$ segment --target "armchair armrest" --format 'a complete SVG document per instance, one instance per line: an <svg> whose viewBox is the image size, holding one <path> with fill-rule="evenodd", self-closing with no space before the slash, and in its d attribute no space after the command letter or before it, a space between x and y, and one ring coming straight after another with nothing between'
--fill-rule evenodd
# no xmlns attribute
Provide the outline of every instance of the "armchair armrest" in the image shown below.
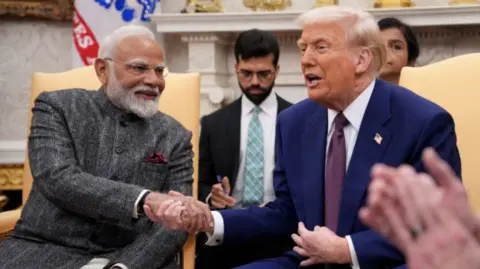
<svg viewBox="0 0 480 269"><path fill-rule="evenodd" d="M21 214L21 208L19 208L14 210L2 212L0 214L0 240L6 237L9 233L13 231L14 228L16 223L19 219Z"/></svg>

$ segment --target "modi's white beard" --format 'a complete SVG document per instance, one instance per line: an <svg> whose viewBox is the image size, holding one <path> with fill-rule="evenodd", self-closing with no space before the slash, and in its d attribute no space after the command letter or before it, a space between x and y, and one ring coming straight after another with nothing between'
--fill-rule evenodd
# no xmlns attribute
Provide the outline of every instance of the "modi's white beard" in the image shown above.
<svg viewBox="0 0 480 269"><path fill-rule="evenodd" d="M158 86L153 88L145 85L137 86L131 89L127 89L120 84L115 75L113 70L110 68L109 81L105 90L107 96L112 103L119 108L124 111L133 113L138 116L142 118L149 118L156 114L158 110L158 103L160 94ZM155 92L158 96L153 100L146 100L138 98L134 94L139 91L143 92L148 91Z"/></svg>

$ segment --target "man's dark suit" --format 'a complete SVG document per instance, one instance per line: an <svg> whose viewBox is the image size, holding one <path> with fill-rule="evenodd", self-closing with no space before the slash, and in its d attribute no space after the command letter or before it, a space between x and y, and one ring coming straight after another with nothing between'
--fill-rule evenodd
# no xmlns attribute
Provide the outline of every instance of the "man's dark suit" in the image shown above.
<svg viewBox="0 0 480 269"><path fill-rule="evenodd" d="M383 81L377 80L363 118L345 179L342 195L337 232L340 237L350 234L361 269L390 268L404 263L402 255L384 239L380 235L366 227L358 218L358 211L365 204L367 191L370 180L370 168L376 163L384 163L391 166L397 166L405 163L414 166L419 172L424 170L421 158L423 150L427 147L433 147L452 167L459 176L461 169L459 153L457 148L453 119L449 113L437 105L419 96L404 88ZM262 208L252 207L245 210L225 210L219 211L223 218L225 231L223 244L253 244L277 238L286 238L297 232L298 222L302 221L310 231L316 225L324 226L324 183L328 109L308 99L291 107L280 114L277 121L277 160L274 176L276 199ZM266 261L257 262L243 267L250 269L298 268L301 258L296 252L290 251L279 257ZM333 265L329 268L350 268L350 265ZM324 268L320 264L312 268ZM382 140L375 139L378 133Z"/></svg>
<svg viewBox="0 0 480 269"><path fill-rule="evenodd" d="M240 162L239 158L240 154L241 118L242 103L241 97L229 105L213 113L202 118L202 129L200 137L199 182L199 199L204 201L210 192L213 185L217 183L217 175L225 176L229 178L232 190L234 189ZM260 258L273 256L277 255L287 248L291 247L290 240L284 241L280 241L279 244L269 244L256 248L252 246L226 247L209 247L203 245L206 240L204 236L199 236L198 244L199 250L199 255L197 261L197 268L231 268L231 266L240 265ZM292 105L292 104L277 95L277 114Z"/></svg>
<svg viewBox="0 0 480 269"><path fill-rule="evenodd" d="M169 231L159 224L155 224L144 218L136 219L132 217L135 202L143 189L162 191L174 190L190 195L192 191L193 155L190 132L174 119L162 113L158 113L151 118L145 120L117 109L107 98L103 90L93 91L74 89L40 94L35 103L28 146L29 158L33 179L33 187L11 238L0 242L0 269L61 269L79 268L94 257L104 257L116 262L123 263L131 269L160 269L171 263L186 241L188 233ZM167 163L151 163L146 159L154 153L163 153Z"/></svg>

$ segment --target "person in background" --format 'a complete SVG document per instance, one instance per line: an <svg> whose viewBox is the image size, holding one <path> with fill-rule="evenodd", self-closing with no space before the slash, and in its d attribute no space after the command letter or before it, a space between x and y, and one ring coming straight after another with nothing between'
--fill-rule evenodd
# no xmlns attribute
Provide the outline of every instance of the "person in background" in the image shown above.
<svg viewBox="0 0 480 269"><path fill-rule="evenodd" d="M382 67L380 71L380 78L393 83L398 84L402 68L406 66L414 66L420 52L419 45L417 40L411 28L406 24L395 18L385 18L378 21L378 25L381 31L381 35L387 50L387 58L386 62Z"/></svg>
<svg viewBox="0 0 480 269"><path fill-rule="evenodd" d="M369 188L369 196L367 204L360 212L361 219L367 224L394 243L406 256L409 269L461 269L480 268L480 217L472 212L463 184L447 163L439 157L433 149L426 149L423 155L423 161L430 175L415 172L413 168L407 165L395 168L379 164L372 169L372 182Z"/></svg>
<svg viewBox="0 0 480 269"><path fill-rule="evenodd" d="M230 104L202 118L202 129L200 137L199 182L199 199L208 203L212 209L237 208L243 208L253 204L260 205L275 199L273 181L273 176L275 149L275 130L277 114L292 105L274 92L275 80L279 71L279 64L280 48L277 39L271 32L253 29L240 33L234 45L235 62L235 70L242 96ZM215 247L204 246L205 240L200 237L198 241L200 249L196 264L196 268L228 268L273 254L280 255L281 251L276 251L279 245L271 244L264 246L227 247L223 246Z"/></svg>

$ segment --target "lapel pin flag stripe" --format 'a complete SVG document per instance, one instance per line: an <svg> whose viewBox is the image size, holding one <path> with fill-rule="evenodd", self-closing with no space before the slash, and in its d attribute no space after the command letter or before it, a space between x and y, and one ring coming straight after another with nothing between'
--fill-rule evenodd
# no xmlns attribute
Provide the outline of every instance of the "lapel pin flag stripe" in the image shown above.
<svg viewBox="0 0 480 269"><path fill-rule="evenodd" d="M374 141L378 144L380 145L381 144L383 139L381 135L378 133L377 132L374 138Z"/></svg>

